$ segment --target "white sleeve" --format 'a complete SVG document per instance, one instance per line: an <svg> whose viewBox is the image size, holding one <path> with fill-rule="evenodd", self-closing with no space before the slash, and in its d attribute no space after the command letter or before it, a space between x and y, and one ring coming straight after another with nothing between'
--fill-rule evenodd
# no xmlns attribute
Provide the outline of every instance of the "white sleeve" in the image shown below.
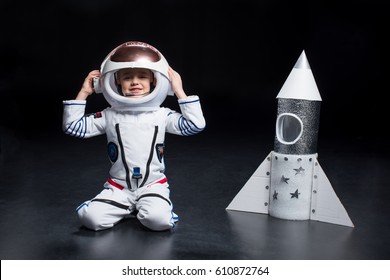
<svg viewBox="0 0 390 280"><path fill-rule="evenodd" d="M200 103L199 97L195 95L191 95L184 99L179 99L178 103L180 107L181 113L170 111L167 118L167 132L179 135L188 136L196 134L200 132L205 128L206 124Z"/></svg>
<svg viewBox="0 0 390 280"><path fill-rule="evenodd" d="M89 115L85 115L86 100L67 100L63 102L64 109L63 114L63 130L66 134L77 137L82 138L87 138L106 133L105 132L105 115L104 111Z"/></svg>

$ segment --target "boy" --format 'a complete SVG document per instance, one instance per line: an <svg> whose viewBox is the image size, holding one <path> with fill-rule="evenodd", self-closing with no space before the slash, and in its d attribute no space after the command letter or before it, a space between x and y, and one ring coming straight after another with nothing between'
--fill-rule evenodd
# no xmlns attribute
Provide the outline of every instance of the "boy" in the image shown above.
<svg viewBox="0 0 390 280"><path fill-rule="evenodd" d="M134 214L143 225L152 230L160 231L174 228L179 217L173 212L173 207L169 197L169 185L164 173L164 140L165 132L186 136L193 135L203 130L205 123L198 96L187 96L183 89L180 75L170 67L160 52L152 46L142 42L127 42L117 47L107 56L99 70L92 70L86 78L75 100L64 101L63 129L65 133L76 137L85 138L106 134L108 142L107 147L108 155L112 164L107 182L104 183L104 188L96 197L81 204L76 211L83 225L92 230L101 230L111 228L119 221ZM111 106L100 112L90 115L85 115L86 98L100 89ZM165 99L171 89L178 99L181 113L160 106Z"/></svg>

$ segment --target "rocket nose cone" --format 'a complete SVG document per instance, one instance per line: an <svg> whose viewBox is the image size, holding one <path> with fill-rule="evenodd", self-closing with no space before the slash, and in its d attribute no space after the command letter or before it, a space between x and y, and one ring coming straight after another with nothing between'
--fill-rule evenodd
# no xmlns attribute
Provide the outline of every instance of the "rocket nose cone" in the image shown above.
<svg viewBox="0 0 390 280"><path fill-rule="evenodd" d="M303 50L294 67L294 68L301 69L311 69L309 64L304 50Z"/></svg>
<svg viewBox="0 0 390 280"><path fill-rule="evenodd" d="M301 54L282 87L277 96L277 98L294 99L299 99L315 101L321 101L321 97L316 84L312 71L310 67L304 51Z"/></svg>

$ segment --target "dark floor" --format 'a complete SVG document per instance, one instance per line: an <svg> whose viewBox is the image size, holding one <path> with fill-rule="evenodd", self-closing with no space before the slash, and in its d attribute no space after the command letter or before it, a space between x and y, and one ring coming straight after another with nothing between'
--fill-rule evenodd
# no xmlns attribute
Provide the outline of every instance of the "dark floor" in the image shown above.
<svg viewBox="0 0 390 280"><path fill-rule="evenodd" d="M356 259L390 259L390 221L388 217L390 196L389 172L390 168L389 153L363 139L326 140L319 138L319 160L333 187L356 227L354 228L313 221L288 221L274 218L267 215L224 210L273 147L273 136L255 134L243 136L232 133L211 133L206 131L201 134L189 138L167 135L166 144L166 156L167 174L171 187L171 196L180 221L174 232L151 232L142 227L135 218L123 221L112 229L100 232L93 232L81 227L75 215L75 209L81 202L94 196L100 191L107 176L108 160L105 151L105 136L83 140L57 133L29 138L5 137L3 133L0 169L0 256L1 260L12 259L66 259L221 259ZM15 147L13 152L3 147Z"/></svg>

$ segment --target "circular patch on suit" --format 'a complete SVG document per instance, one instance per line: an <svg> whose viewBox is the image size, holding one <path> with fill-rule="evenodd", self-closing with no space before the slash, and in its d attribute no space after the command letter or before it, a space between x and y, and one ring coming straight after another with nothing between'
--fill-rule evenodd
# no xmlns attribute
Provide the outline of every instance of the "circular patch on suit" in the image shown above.
<svg viewBox="0 0 390 280"><path fill-rule="evenodd" d="M108 155L110 160L113 162L115 162L117 160L118 156L118 147L115 143L111 142L109 142L107 148Z"/></svg>

